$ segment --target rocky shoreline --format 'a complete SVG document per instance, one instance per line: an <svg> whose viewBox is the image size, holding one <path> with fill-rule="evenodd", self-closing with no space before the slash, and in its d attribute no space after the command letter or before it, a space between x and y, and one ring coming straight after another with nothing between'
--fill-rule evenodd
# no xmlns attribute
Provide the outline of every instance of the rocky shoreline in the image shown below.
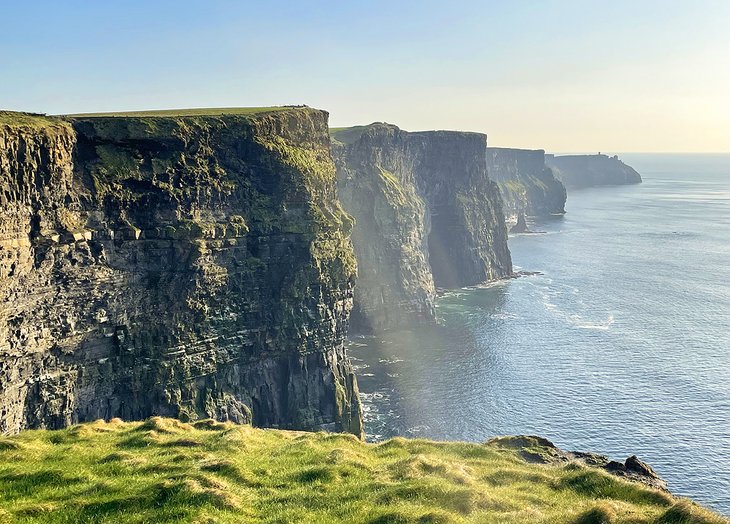
<svg viewBox="0 0 730 524"><path fill-rule="evenodd" d="M490 440L486 443L493 446L517 450L522 458L528 462L555 465L573 463L579 463L591 467L598 468L618 477L643 484L649 487L669 492L667 484L649 465L642 461L635 455L630 456L623 462L614 461L603 455L588 452L566 451L559 448L547 439L537 436L518 435L520 436L497 437Z"/></svg>

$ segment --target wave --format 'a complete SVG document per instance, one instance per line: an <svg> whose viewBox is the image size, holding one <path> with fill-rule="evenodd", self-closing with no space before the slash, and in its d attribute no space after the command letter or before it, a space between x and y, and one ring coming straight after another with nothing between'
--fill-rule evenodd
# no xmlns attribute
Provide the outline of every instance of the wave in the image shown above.
<svg viewBox="0 0 730 524"><path fill-rule="evenodd" d="M496 320L509 320L518 318L517 314L504 312L500 312L498 313L493 313L489 315L490 318Z"/></svg>
<svg viewBox="0 0 730 524"><path fill-rule="evenodd" d="M401 362L404 362L404 359L396 358L390 359L384 358L380 358L379 361L380 363L389 364L389 365L394 364Z"/></svg>
<svg viewBox="0 0 730 524"><path fill-rule="evenodd" d="M614 316L611 314L609 314L607 320L604 322L595 323L597 322L585 322L581 320L577 320L573 325L577 328L582 329L588 329L606 331L610 329L610 327L614 322Z"/></svg>
<svg viewBox="0 0 730 524"><path fill-rule="evenodd" d="M570 295L578 295L578 289L571 286L567 286L568 289L561 291L557 290L541 291L542 299L545 310L554 314L573 327L581 329L608 331L615 320L614 315L609 313L605 321L593 321L587 320L581 315L577 313L569 313L563 310L553 299L563 294L567 291ZM577 297L571 305L578 306L578 309L586 309L584 301Z"/></svg>

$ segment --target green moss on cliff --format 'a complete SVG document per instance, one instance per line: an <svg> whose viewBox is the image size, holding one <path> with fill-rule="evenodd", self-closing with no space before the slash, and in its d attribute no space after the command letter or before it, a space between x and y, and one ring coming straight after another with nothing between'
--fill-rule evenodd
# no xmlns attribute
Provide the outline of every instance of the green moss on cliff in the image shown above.
<svg viewBox="0 0 730 524"><path fill-rule="evenodd" d="M548 186L544 183L545 182L536 176L530 174L529 179L534 186L543 192L547 192L549 190Z"/></svg>
<svg viewBox="0 0 730 524"><path fill-rule="evenodd" d="M410 523L440 522L449 523L483 522L504 523L674 523L721 524L724 519L688 502L580 465L553 466L530 464L521 459L517 452L497 445L435 442L397 438L377 445L363 443L352 435L261 430L208 420L192 424L156 417L143 423L95 422L59 431L31 431L0 440L0 522L73 523L213 522Z"/></svg>
<svg viewBox="0 0 730 524"><path fill-rule="evenodd" d="M394 174L379 166L377 166L381 191L386 199L396 210L403 206L407 205L409 199L404 188L398 179ZM412 198L416 196L413 194Z"/></svg>
<svg viewBox="0 0 730 524"><path fill-rule="evenodd" d="M336 173L327 142L315 143L295 144L281 136L258 136L257 141L280 159L284 166L291 169L292 191L301 193L308 204L306 217L282 220L281 227L287 232L313 234L314 238L311 251L318 269L326 276L326 280L332 285L339 286L355 277L356 263L349 239L349 235L353 226L353 219L342 208L335 196Z"/></svg>
<svg viewBox="0 0 730 524"><path fill-rule="evenodd" d="M524 194L525 190L525 185L521 181L515 180L507 180L500 185L504 188L510 192L516 194Z"/></svg>

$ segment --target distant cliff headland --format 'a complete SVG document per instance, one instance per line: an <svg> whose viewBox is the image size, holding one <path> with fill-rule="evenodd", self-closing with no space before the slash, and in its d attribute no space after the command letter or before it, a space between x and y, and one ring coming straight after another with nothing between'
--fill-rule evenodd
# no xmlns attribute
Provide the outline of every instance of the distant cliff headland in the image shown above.
<svg viewBox="0 0 730 524"><path fill-rule="evenodd" d="M565 186L555 177L553 172L546 164L544 150L529 150L487 147L487 163L489 176L499 185L507 218L510 223L517 223L519 216L544 216L564 213L567 195Z"/></svg>
<svg viewBox="0 0 730 524"><path fill-rule="evenodd" d="M599 186L605 186L642 183L641 175L634 169L621 161L616 155L610 157L599 153L595 155L546 155L546 163L553 171L556 177L561 180L568 190Z"/></svg>

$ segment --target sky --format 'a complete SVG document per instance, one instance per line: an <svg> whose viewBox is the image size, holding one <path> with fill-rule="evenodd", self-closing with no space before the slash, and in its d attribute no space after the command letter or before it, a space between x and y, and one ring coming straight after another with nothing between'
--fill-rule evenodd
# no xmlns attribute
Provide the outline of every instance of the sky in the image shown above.
<svg viewBox="0 0 730 524"><path fill-rule="evenodd" d="M0 0L0 108L53 114L104 111L194 107L258 106L303 104L328 110L333 128L385 120L407 130L452 129L485 132L492 146L540 148L555 152L730 152L730 0L542 0L488 0L190 1L37 1Z"/></svg>

